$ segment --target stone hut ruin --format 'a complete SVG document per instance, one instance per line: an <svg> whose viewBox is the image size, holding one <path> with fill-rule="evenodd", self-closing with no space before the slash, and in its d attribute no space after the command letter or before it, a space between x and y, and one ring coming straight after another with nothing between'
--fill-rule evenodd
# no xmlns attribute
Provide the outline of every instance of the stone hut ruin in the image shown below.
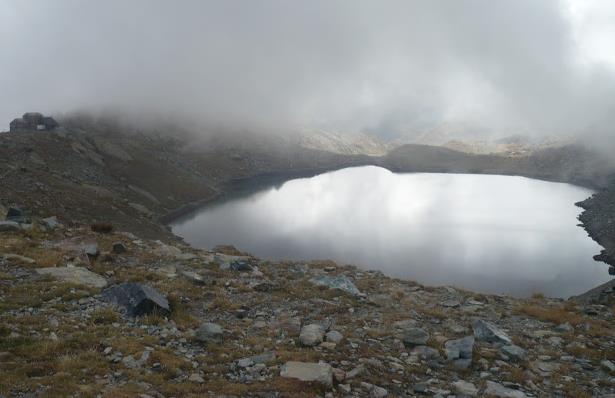
<svg viewBox="0 0 615 398"><path fill-rule="evenodd" d="M60 126L53 118L48 116L44 116L40 113L36 112L28 112L23 115L22 118L17 118L10 122L10 132L37 131L51 131Z"/></svg>

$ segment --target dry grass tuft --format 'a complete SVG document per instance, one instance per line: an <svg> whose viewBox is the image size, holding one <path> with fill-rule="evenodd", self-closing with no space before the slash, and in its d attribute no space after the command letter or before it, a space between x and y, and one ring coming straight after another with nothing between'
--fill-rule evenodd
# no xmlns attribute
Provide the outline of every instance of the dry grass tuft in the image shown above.
<svg viewBox="0 0 615 398"><path fill-rule="evenodd" d="M583 323L584 319L581 315L570 311L564 306L558 307L547 307L531 304L526 304L515 308L514 313L520 314L532 317L542 321L557 324L562 324L567 322L574 326Z"/></svg>

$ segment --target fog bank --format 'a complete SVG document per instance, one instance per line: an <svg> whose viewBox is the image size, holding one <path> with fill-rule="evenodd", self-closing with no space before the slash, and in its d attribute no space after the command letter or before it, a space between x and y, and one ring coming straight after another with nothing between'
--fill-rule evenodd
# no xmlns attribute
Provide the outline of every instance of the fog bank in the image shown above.
<svg viewBox="0 0 615 398"><path fill-rule="evenodd" d="M281 0L249 1L206 1L110 0L102 2L69 0L4 0L0 6L0 92L0 121L4 125L21 113L32 110L54 113L79 109L93 111L115 109L123 112L185 119L208 128L293 131L310 125L348 131L366 131L385 137L416 134L444 123L464 123L493 134L582 135L604 144L613 142L615 99L614 4L602 2L521 0L496 2L484 0L437 1L329 1L291 2Z"/></svg>

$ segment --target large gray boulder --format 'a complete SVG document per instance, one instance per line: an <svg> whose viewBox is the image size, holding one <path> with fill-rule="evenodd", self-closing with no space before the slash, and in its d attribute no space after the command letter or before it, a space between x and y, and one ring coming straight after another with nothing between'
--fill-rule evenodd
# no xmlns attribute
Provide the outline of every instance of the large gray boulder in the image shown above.
<svg viewBox="0 0 615 398"><path fill-rule="evenodd" d="M351 280L347 277L342 275L333 277L326 275L320 275L322 276L317 276L310 279L310 282L316 285L330 287L328 288L339 290L355 296L361 295L361 293Z"/></svg>
<svg viewBox="0 0 615 398"><path fill-rule="evenodd" d="M45 268L40 268L36 269L36 272L41 275L50 275L65 282L89 286L95 288L103 288L107 286L107 281L105 278L82 267L49 267Z"/></svg>
<svg viewBox="0 0 615 398"><path fill-rule="evenodd" d="M426 344L429 338L429 334L424 330L420 328L411 328L406 330L402 338L403 342L407 347L422 346Z"/></svg>
<svg viewBox="0 0 615 398"><path fill-rule="evenodd" d="M209 322L203 322L200 326L195 335L196 340L202 343L218 343L222 341L223 337L223 331L222 327L217 324Z"/></svg>
<svg viewBox="0 0 615 398"><path fill-rule="evenodd" d="M466 369L472 364L472 354L475 340L473 336L468 336L463 338L454 340L450 340L445 343L445 351L447 358L447 360L452 361L454 366L460 369Z"/></svg>
<svg viewBox="0 0 615 398"><path fill-rule="evenodd" d="M527 355L526 351L522 348L512 344L510 345L506 345L502 347L500 349L502 353L513 361L522 361L526 359Z"/></svg>
<svg viewBox="0 0 615 398"><path fill-rule="evenodd" d="M139 316L154 313L159 313L163 315L168 315L170 311L169 303L166 297L153 288L149 286L136 283L124 283L112 286L104 290L101 295L101 300L112 303L124 308L130 316Z"/></svg>
<svg viewBox="0 0 615 398"><path fill-rule="evenodd" d="M323 341L324 335L324 331L321 325L317 324L310 324L302 327L300 332L299 339L302 345L307 346L314 346L319 344Z"/></svg>
<svg viewBox="0 0 615 398"><path fill-rule="evenodd" d="M474 335L478 341L482 341L494 343L500 343L508 345L512 343L510 337L503 331L496 326L488 322L481 319L476 319L473 324Z"/></svg>
<svg viewBox="0 0 615 398"><path fill-rule="evenodd" d="M21 230L21 229L20 225L16 222L10 221L0 221L0 232L13 232Z"/></svg>
<svg viewBox="0 0 615 398"><path fill-rule="evenodd" d="M459 380L452 383L454 389L456 394L461 397L474 397L478 395L478 389L473 383L467 382L463 380Z"/></svg>
<svg viewBox="0 0 615 398"><path fill-rule="evenodd" d="M26 221L25 215L22 209L16 206L12 206L8 208L6 215L6 219L7 221L11 221L19 223L25 223Z"/></svg>
<svg viewBox="0 0 615 398"><path fill-rule="evenodd" d="M58 220L56 216L55 216L50 217L41 219L40 223L43 228L48 231L52 231L57 228L59 224Z"/></svg>
<svg viewBox="0 0 615 398"><path fill-rule="evenodd" d="M490 381L486 381L486 388L483 394L486 396L502 398L527 398L526 394L521 391L505 387L498 383Z"/></svg>
<svg viewBox="0 0 615 398"><path fill-rule="evenodd" d="M282 365L280 376L286 378L292 378L308 382L316 382L328 387L332 386L333 380L333 373L332 368L330 365L322 363L310 363L290 361Z"/></svg>

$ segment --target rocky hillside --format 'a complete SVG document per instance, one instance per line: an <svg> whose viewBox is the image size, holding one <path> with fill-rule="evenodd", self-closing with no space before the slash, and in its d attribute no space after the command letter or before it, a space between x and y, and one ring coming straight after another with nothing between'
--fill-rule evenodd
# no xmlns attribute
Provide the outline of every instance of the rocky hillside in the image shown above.
<svg viewBox="0 0 615 398"><path fill-rule="evenodd" d="M420 397L608 397L615 396L615 349L613 308L582 304L537 296L527 299L478 294L449 287L433 288L330 262L266 262L225 246L207 252L183 245L148 240L126 232L64 226L49 220L30 223L3 222L0 232L0 395L8 397L246 397Z"/></svg>
<svg viewBox="0 0 615 398"><path fill-rule="evenodd" d="M298 144L303 148L326 151L346 155L357 155L384 156L391 147L376 137L361 133L344 134L333 131L321 130L305 130L299 133Z"/></svg>
<svg viewBox="0 0 615 398"><path fill-rule="evenodd" d="M227 246L204 252L183 244L164 227L162 220L190 205L294 176L355 165L374 164L398 171L479 172L523 175L600 187L606 184L610 163L579 147L552 149L519 159L470 155L442 148L414 145L401 147L382 157L338 154L306 148L267 137L200 138L176 131L127 129L115 125L65 119L62 128L51 131L0 134L0 215L9 217L0 223L0 397L174 397L195 396L328 397L443 396L550 397L615 397L615 351L613 307L596 304L596 294L567 301L538 297L524 299L478 294L449 287L433 288L330 262L266 262ZM585 223L608 251L611 244L612 192L609 188L586 203Z"/></svg>
<svg viewBox="0 0 615 398"><path fill-rule="evenodd" d="M579 219L592 238L604 248L602 252L594 257L597 261L602 261L611 266L609 272L610 274L615 275L615 181L614 179L608 187L598 192L586 200L578 203L584 210Z"/></svg>
<svg viewBox="0 0 615 398"><path fill-rule="evenodd" d="M523 157L510 157L495 155L478 155L465 153L442 147L419 145L405 145L391 151L382 158L382 164L394 171L405 171L471 173L477 173L511 175L518 175L546 180L572 183L597 189L607 186L611 176L615 171L615 164L612 159L581 146L575 145L544 149Z"/></svg>
<svg viewBox="0 0 615 398"><path fill-rule="evenodd" d="M52 132L25 132L0 134L0 184L4 187L0 193L0 206L17 205L25 209L29 215L42 217L55 216L65 222L111 222L125 229L150 237L169 239L173 237L160 222L161 217L193 203L210 200L228 191L227 185L235 180L268 174L289 177L308 172L316 172L365 163L364 156L346 156L285 145L274 145L270 142L260 145L245 145L249 141L221 142L211 141L203 145L195 138L173 132L137 131L127 130L117 126L65 120L62 128Z"/></svg>
<svg viewBox="0 0 615 398"><path fill-rule="evenodd" d="M176 128L131 129L110 123L77 119L62 120L63 128L50 132L0 133L0 205L19 205L35 216L45 217L54 215L67 222L111 221L122 228L151 237L172 238L159 219L191 204L203 202L237 189L259 183L283 180L298 175L307 175L348 166L372 164L403 172L458 172L516 174L545 179L571 182L592 187L604 187L607 174L613 169L609 161L581 147L552 148L519 158L488 155L472 155L440 147L408 145L392 150L386 156L345 155L325 150L308 149L293 140L284 140L274 136L235 135L204 138L184 133ZM241 187L235 181L250 181Z"/></svg>

